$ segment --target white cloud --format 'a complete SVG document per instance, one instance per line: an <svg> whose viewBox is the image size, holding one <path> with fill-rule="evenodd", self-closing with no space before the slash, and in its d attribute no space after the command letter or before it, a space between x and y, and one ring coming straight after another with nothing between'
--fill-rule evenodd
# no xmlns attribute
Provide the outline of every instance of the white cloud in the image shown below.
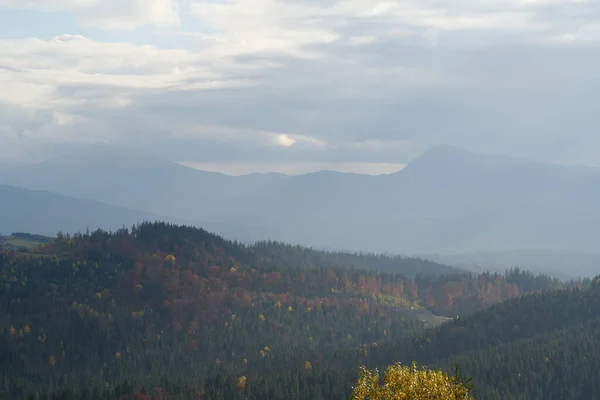
<svg viewBox="0 0 600 400"><path fill-rule="evenodd" d="M16 78L14 72L5 70L0 70L0 86L3 88L0 91L0 103L5 103L25 107L29 107L34 108L40 105L46 99L50 98L54 90L54 85L43 83L30 82Z"/></svg>
<svg viewBox="0 0 600 400"><path fill-rule="evenodd" d="M75 71L85 74L126 75L142 77L152 74L160 74L171 75L174 67L189 68L193 67L197 72L198 66L193 63L199 60L199 55L183 50L162 49L148 45L140 46L127 43L109 43L94 41L80 35L64 35L55 37L50 40L28 39L4 39L0 41L0 55L4 66L19 70L50 71L54 70Z"/></svg>
<svg viewBox="0 0 600 400"><path fill-rule="evenodd" d="M320 147L324 147L328 146L327 143L314 137L304 135L294 134L272 134L271 136L274 142L277 146L286 147L290 147L296 145L297 143L302 144L307 144L311 146Z"/></svg>
<svg viewBox="0 0 600 400"><path fill-rule="evenodd" d="M289 136L285 134L279 134L275 136L275 142L278 146L285 147L289 147L293 146L296 142L296 140Z"/></svg>
<svg viewBox="0 0 600 400"><path fill-rule="evenodd" d="M550 41L553 41L566 44L572 43L585 42L596 42L600 41L600 21L588 24L581 26L576 29L572 31L555 36L550 38Z"/></svg>
<svg viewBox="0 0 600 400"><path fill-rule="evenodd" d="M518 4L529 6L535 6L556 5L560 5L581 4L589 2L591 0L518 0Z"/></svg>
<svg viewBox="0 0 600 400"><path fill-rule="evenodd" d="M382 1L372 2L361 0L355 0L312 2L296 2L281 0L233 0L229 1L194 1L191 5L191 12L232 41L244 45L248 51L262 50L265 46L272 50L286 50L281 46L294 47L304 44L331 42L341 37L340 29L355 22L361 21L380 21L382 25L378 33L380 37L390 25L447 30L494 29L529 29L540 27L532 19L532 7L522 1L504 2L456 1L457 6L450 4L441 4L435 0L415 1ZM374 36L358 35L349 39L350 42L371 42ZM496 7L490 10L490 4Z"/></svg>
<svg viewBox="0 0 600 400"><path fill-rule="evenodd" d="M304 19L310 11L306 6L295 2L288 3L274 0L240 0L232 2L193 2L190 7L191 12L217 32L213 37L222 43L220 47L221 55L230 55L267 52L277 52L283 54L289 54L299 57L315 57L314 53L301 47L309 45L323 43L331 43L340 36L328 27L317 24L306 24Z"/></svg>
<svg viewBox="0 0 600 400"><path fill-rule="evenodd" d="M206 56L184 50L161 49L151 46L138 46L126 43L103 43L75 35L65 35L45 41L36 39L0 39L0 83L4 89L0 93L0 101L20 106L34 108L51 108L86 103L109 107L124 107L130 104L133 96L139 95L139 91L174 90L197 90L223 87L248 86L247 80L242 79L238 82L210 63ZM78 91L69 95L62 95L56 91L61 87L81 87Z"/></svg>
<svg viewBox="0 0 600 400"><path fill-rule="evenodd" d="M82 24L108 30L132 30L142 25L171 26L179 24L179 0L51 0L0 0L0 8L26 8L46 10L65 10L73 12L79 19Z"/></svg>
<svg viewBox="0 0 600 400"><path fill-rule="evenodd" d="M172 132L172 137L177 138L213 138L223 142L237 142L242 143L246 142L266 146L272 146L288 148L301 143L316 147L322 147L327 146L327 143L317 138L300 134L270 132L244 128L238 128L225 126L197 125L191 128L180 130L176 130Z"/></svg>
<svg viewBox="0 0 600 400"><path fill-rule="evenodd" d="M347 43L354 46L367 45L374 43L377 40L375 36L352 36L347 39Z"/></svg>
<svg viewBox="0 0 600 400"><path fill-rule="evenodd" d="M65 114L58 112L54 112L53 114L53 118L56 124L59 125L72 125L75 119L74 115Z"/></svg>

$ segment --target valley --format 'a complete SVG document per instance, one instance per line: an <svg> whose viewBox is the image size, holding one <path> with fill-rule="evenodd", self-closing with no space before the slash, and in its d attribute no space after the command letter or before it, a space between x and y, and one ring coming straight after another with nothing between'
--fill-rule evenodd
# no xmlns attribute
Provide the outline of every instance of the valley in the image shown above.
<svg viewBox="0 0 600 400"><path fill-rule="evenodd" d="M0 332L5 332L0 341L0 391L12 399L227 400L234 399L350 399L356 380L366 379L365 371L416 362L450 377L456 362L472 382L474 399L503 399L596 398L595 359L587 356L600 349L597 332L600 300L596 272L595 242L597 170L554 166L441 146L422 155L397 174L372 176L324 171L305 175L261 174L235 176L195 170L162 159L103 151L15 167L0 175ZM469 387L454 378L461 391Z"/></svg>

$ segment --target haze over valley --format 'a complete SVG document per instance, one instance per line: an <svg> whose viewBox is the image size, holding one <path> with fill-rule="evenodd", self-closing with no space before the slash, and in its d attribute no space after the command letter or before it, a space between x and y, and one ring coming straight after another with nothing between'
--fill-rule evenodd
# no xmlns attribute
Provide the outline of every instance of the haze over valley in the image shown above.
<svg viewBox="0 0 600 400"><path fill-rule="evenodd" d="M452 146L438 146L417 157L396 173L373 176L332 171L323 171L292 176L277 173L251 174L236 176L198 170L156 157L143 156L103 147L34 164L15 167L0 174L0 183L25 188L31 198L39 197L36 210L44 210L41 190L58 194L64 203L53 213L55 221L33 223L39 216L16 206L21 200L15 199L0 212L15 219L11 229L53 235L60 230L74 232L90 227L114 230L138 221L159 219L196 225L248 243L271 238L318 248L414 255L442 254L453 255L483 252L508 253L513 252L572 252L575 264L580 256L597 251L600 221L600 169L592 167L572 167L547 164L497 155L475 153ZM556 264L547 269L525 257L513 256L510 262L497 263L499 269L520 265L561 275ZM119 207L109 218L92 201ZM81 206L90 201L84 219L70 203L76 198ZM586 276L595 272L588 266L569 271L573 276ZM489 260L483 260L484 266L493 267ZM452 263L450 257L440 259Z"/></svg>

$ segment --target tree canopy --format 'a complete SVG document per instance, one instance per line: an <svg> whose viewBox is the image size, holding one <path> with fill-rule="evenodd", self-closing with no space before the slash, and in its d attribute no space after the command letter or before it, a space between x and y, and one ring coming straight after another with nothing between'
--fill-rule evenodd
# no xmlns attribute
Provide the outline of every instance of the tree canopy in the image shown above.
<svg viewBox="0 0 600 400"><path fill-rule="evenodd" d="M388 400L393 399L416 400L467 400L472 399L469 393L469 387L456 376L452 376L440 370L433 370L423 367L419 368L414 361L410 367L398 363L388 366L381 382L378 370L370 371L363 366L360 368L359 377L352 394L351 400Z"/></svg>

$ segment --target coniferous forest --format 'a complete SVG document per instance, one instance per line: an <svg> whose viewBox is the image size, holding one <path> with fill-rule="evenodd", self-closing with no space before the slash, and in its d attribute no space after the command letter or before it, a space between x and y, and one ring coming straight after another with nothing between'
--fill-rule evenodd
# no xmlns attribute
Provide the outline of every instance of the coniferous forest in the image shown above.
<svg viewBox="0 0 600 400"><path fill-rule="evenodd" d="M200 229L156 222L143 224L111 233L100 231L69 235L61 234L51 241L30 249L6 248L0 251L0 397L13 399L349 399L361 367L384 369L389 364L414 362L450 372L459 364L463 375L472 377L474 399L600 399L600 280L563 281L514 268L503 273L472 273L420 259L377 255L326 252L275 242L262 242L250 245L229 241Z"/></svg>

